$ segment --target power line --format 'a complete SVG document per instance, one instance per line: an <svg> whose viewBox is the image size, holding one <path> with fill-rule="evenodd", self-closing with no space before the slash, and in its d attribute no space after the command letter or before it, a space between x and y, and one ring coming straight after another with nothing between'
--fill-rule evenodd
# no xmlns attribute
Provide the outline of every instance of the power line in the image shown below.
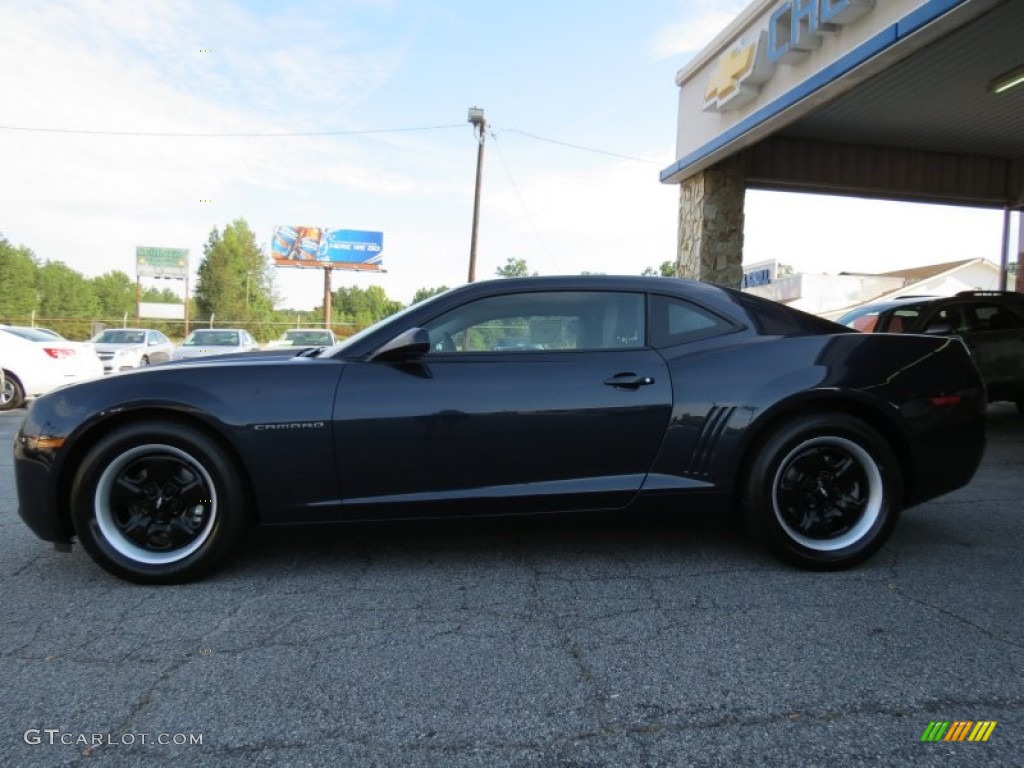
<svg viewBox="0 0 1024 768"><path fill-rule="evenodd" d="M617 158L659 166L663 164L656 161L636 157L571 143L554 139L544 137L517 129L503 129L503 132L519 134L535 140L575 149Z"/></svg>
<svg viewBox="0 0 1024 768"><path fill-rule="evenodd" d="M442 130L465 127L463 123L451 124L374 129L300 132L292 131L270 132L179 132L157 131L121 131L0 125L0 130L9 131L73 135L135 137L180 138L278 138L336 136L349 136ZM518 134L539 141L582 151L653 165L662 165L655 161L554 139L518 129L508 128L502 132Z"/></svg>
<svg viewBox="0 0 1024 768"><path fill-rule="evenodd" d="M495 132L492 130L491 135L501 163L509 179L510 183L518 198L523 210L526 219L534 233L543 251L549 260L554 265L556 270L559 270L558 262L548 249L544 240L540 232L536 226L530 214L524 198L519 189L513 177L502 151Z"/></svg>
<svg viewBox="0 0 1024 768"><path fill-rule="evenodd" d="M271 138L360 135L426 131L465 127L463 123L442 125L339 131L289 132L216 133L162 132L141 132L53 128L14 126L0 126L0 130L43 133L90 135L176 138L244 138L248 137Z"/></svg>

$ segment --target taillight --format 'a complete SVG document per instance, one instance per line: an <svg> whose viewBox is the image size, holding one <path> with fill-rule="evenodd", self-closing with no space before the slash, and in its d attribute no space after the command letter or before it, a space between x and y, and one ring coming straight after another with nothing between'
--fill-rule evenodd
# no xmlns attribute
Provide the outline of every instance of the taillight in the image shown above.
<svg viewBox="0 0 1024 768"><path fill-rule="evenodd" d="M946 406L959 404L961 400L961 397L957 395L951 395L947 396L940 396L932 397L931 401L934 406Z"/></svg>
<svg viewBox="0 0 1024 768"><path fill-rule="evenodd" d="M51 358L58 359L73 357L75 354L75 350L67 348L44 348L44 350Z"/></svg>

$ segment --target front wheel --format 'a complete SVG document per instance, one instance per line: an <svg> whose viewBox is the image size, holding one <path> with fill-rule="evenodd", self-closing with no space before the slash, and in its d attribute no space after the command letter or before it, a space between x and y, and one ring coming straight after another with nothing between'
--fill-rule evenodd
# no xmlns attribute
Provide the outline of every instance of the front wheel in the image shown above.
<svg viewBox="0 0 1024 768"><path fill-rule="evenodd" d="M795 418L771 434L759 449L746 482L743 510L750 531L778 556L796 566L817 571L847 568L866 559L884 545L898 520L902 496L902 481L897 460L888 443L877 431L859 419L838 413L824 413Z"/></svg>
<svg viewBox="0 0 1024 768"><path fill-rule="evenodd" d="M141 583L179 583L202 577L220 565L245 532L248 520L245 489L229 457L215 441L195 428L170 422L157 421L124 426L103 437L86 455L79 467L72 486L71 509L73 526L84 548L99 565L121 578Z"/></svg>

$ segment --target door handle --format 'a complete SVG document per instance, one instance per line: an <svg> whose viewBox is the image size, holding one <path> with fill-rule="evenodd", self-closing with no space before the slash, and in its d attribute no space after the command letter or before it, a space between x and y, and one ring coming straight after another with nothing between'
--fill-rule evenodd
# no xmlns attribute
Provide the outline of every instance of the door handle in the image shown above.
<svg viewBox="0 0 1024 768"><path fill-rule="evenodd" d="M654 383L654 378L649 376L639 376L632 372L622 372L604 380L603 384L617 388L626 389L637 389L641 386L650 385Z"/></svg>

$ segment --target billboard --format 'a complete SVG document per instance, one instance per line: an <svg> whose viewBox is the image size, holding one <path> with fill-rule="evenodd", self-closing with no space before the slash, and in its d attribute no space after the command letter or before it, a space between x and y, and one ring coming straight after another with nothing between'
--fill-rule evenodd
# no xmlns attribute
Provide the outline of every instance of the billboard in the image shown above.
<svg viewBox="0 0 1024 768"><path fill-rule="evenodd" d="M138 246L136 250L136 269L138 277L157 277L186 279L188 271L188 249L149 247Z"/></svg>
<svg viewBox="0 0 1024 768"><path fill-rule="evenodd" d="M382 265L383 233L370 231L284 226L276 226L271 241L271 254L274 264L280 266L317 267L339 266L343 268L374 271L381 271Z"/></svg>
<svg viewBox="0 0 1024 768"><path fill-rule="evenodd" d="M138 316L141 318L149 318L173 320L185 320L185 306L183 303L179 304L147 302L140 302Z"/></svg>

